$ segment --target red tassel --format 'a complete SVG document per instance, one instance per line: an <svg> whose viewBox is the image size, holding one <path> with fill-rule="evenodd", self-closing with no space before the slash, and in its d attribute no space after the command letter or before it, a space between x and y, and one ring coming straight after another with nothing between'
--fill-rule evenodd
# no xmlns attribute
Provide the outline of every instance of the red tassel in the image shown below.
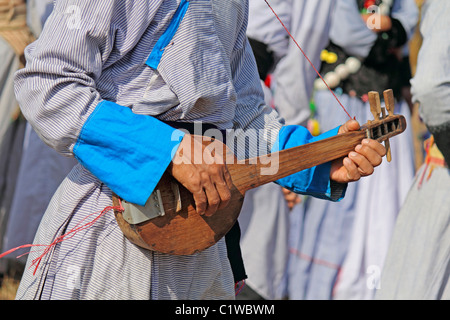
<svg viewBox="0 0 450 320"><path fill-rule="evenodd" d="M91 221L84 224L80 226L81 223L93 215L97 214L98 212L91 214L86 217L72 229L66 233L56 238L52 243L48 245L36 244L30 244L24 245L11 249L0 255L0 259L20 249L34 247L45 247L42 254L37 258L32 261L31 267L35 266L33 274L34 276L40 264L40 263L47 253L54 248L57 244L69 239L73 237L77 233L90 227L103 216L108 212L112 210L123 210L122 206L118 207L109 206L104 209ZM31 253L31 251L16 257L18 258L24 255Z"/></svg>

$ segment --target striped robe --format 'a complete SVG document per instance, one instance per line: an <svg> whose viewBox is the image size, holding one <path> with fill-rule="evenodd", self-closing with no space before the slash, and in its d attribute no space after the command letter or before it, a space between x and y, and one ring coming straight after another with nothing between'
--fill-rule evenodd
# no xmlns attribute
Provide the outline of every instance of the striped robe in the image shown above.
<svg viewBox="0 0 450 320"><path fill-rule="evenodd" d="M79 163L58 188L44 216L35 239L35 244L48 244L65 232L86 221L87 217L111 205L112 190L129 202L144 204L171 160L172 152L179 144L182 134L162 121L194 122L199 121L215 124L219 129L231 129L248 135L262 130L275 132L267 142L267 149L305 143L312 139L304 127L287 128L284 143L282 137L283 122L275 111L265 104L254 58L245 35L248 5L246 1L233 0L221 1L88 1L74 0L69 2L57 2L38 40L26 49L27 67L16 74L16 94L26 117L43 141L65 156L75 156ZM113 214L109 211L91 226L52 248L43 258L36 270L31 262L42 253L37 248L33 249L17 295L19 299L234 299L234 283L224 239L198 254L187 256L175 256L144 250L128 242L118 227ZM329 179L329 164L303 171L298 192L307 192L311 186L317 196L333 199ZM311 175L323 177L310 186ZM273 144L278 132L280 143ZM245 156L254 156L245 148Z"/></svg>

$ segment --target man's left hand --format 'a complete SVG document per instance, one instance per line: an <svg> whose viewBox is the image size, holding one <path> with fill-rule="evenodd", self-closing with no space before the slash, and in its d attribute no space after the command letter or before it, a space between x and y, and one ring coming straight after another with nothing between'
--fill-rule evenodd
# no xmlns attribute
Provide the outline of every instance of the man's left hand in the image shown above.
<svg viewBox="0 0 450 320"><path fill-rule="evenodd" d="M386 150L384 146L375 140L369 139L364 139L361 143L355 147L354 151L350 152L347 157L341 158L333 161L331 167L330 178L335 181L341 183L345 183L357 181L362 177L371 175L374 171L374 168L378 166L382 163L382 157L386 155ZM359 130L361 125L355 120L349 120L339 128L338 134Z"/></svg>

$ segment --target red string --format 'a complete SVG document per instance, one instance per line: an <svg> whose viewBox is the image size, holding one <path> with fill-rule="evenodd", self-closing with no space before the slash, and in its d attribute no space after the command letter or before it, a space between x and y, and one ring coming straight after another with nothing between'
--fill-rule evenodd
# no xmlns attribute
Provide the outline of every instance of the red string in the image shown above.
<svg viewBox="0 0 450 320"><path fill-rule="evenodd" d="M287 28L274 10L270 5L267 0L265 0L266 3L276 17L288 34L290 38L291 38L307 60L313 68L317 74L325 84L336 100L348 116L351 120L352 118L333 91L326 82L320 73L308 57L304 51L291 34Z"/></svg>
<svg viewBox="0 0 450 320"><path fill-rule="evenodd" d="M33 274L34 276L44 256L58 244L73 237L77 233L90 227L103 216L108 212L112 210L123 210L122 206L118 207L109 206L104 208L100 213L96 212L89 215L84 218L73 228L66 233L56 238L52 243L48 245L36 244L30 244L24 245L11 249L0 255L0 259L20 249L34 247L45 247L41 255L32 261L31 267L35 266ZM98 214L95 218L85 224L81 225L85 220L96 214ZM27 254L31 253L31 251L16 257L18 258Z"/></svg>
<svg viewBox="0 0 450 320"><path fill-rule="evenodd" d="M236 283L235 284L235 296L239 295L241 291L242 291L245 286L245 280L241 280L243 281L240 281Z"/></svg>

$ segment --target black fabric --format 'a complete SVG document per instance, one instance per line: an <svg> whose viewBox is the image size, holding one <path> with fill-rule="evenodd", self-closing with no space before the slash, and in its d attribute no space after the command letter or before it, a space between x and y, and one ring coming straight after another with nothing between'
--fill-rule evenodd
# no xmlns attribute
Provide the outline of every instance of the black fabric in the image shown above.
<svg viewBox="0 0 450 320"><path fill-rule="evenodd" d="M225 239L227 250L227 254L231 267L233 273L234 281L237 282L241 281L247 278L241 251L240 243L240 239L241 235L240 228L238 221L236 222L230 231L225 235ZM176 129L183 129L192 134L199 134L195 129L199 132L200 126L199 124L180 122L172 122L166 121L165 123ZM205 133L208 129L217 129L214 125L206 123L201 123L201 134ZM216 137L214 138L219 139L224 143L226 143L226 132L221 129L222 137Z"/></svg>
<svg viewBox="0 0 450 320"><path fill-rule="evenodd" d="M389 60L393 57L392 49L399 48L404 45L407 41L407 34L400 21L391 17L392 26L389 31L379 33L377 39L374 44L365 62L368 66L377 66L389 63Z"/></svg>
<svg viewBox="0 0 450 320"><path fill-rule="evenodd" d="M400 59L396 55L395 50L404 45L407 41L407 34L400 21L391 17L392 27L389 31L379 33L376 40L367 57L361 59L362 65L359 71L355 74L350 75L346 80L341 82L338 87L342 88L344 93L349 94L354 93L357 97L362 97L370 91L378 91L383 98L383 91L389 88L393 90L397 99L401 99L402 87L409 86L409 79L411 78L404 75L410 75L410 69L408 61ZM344 63L350 55L346 53L344 49L331 42L325 50L338 54L338 61L332 64L322 63L321 75L334 70L340 64ZM358 6L361 11L364 7L365 0L357 0ZM378 5L382 2L377 0L374 5Z"/></svg>
<svg viewBox="0 0 450 320"><path fill-rule="evenodd" d="M268 50L268 46L261 42L254 39L248 38L253 51L257 65L260 79L264 81L269 73L273 67L274 63L274 58L273 53Z"/></svg>
<svg viewBox="0 0 450 320"><path fill-rule="evenodd" d="M405 86L409 86L409 78L405 75L410 74L410 70L408 61L403 59L399 60L393 51L393 47L387 46L386 40L377 40L370 52L369 56L365 59L360 59L362 63L360 70L356 73L351 75L337 86L343 89L344 93L349 94L352 92L356 93L356 96L361 97L371 91L375 91L379 92L381 97L384 90L389 88L393 90L397 98L401 99L401 88ZM338 55L338 60L332 64L323 63L321 69L321 74L324 75L328 72L334 71L337 66L344 63L350 56L339 46L331 42L325 49Z"/></svg>
<svg viewBox="0 0 450 320"><path fill-rule="evenodd" d="M241 232L240 227L238 221L236 222L230 231L226 234L225 239L226 242L228 259L229 259L233 274L235 283L243 280L247 278L243 260L242 255L240 244Z"/></svg>

